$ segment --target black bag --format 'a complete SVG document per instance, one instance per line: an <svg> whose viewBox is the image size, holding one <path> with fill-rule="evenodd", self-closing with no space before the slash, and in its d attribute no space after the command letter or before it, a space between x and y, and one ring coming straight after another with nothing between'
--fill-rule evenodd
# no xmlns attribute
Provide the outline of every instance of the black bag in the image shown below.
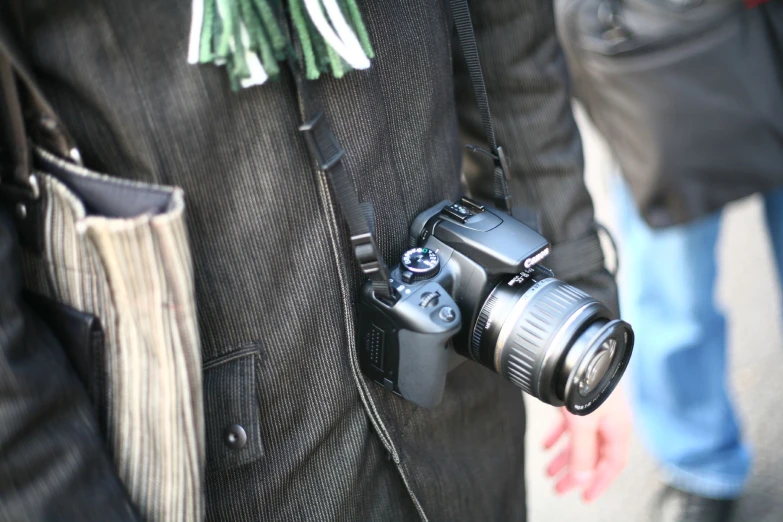
<svg viewBox="0 0 783 522"><path fill-rule="evenodd" d="M204 518L203 480L205 456L205 442L200 345L195 304L193 269L184 216L184 192L179 188L133 182L90 171L80 164L78 151L38 87L5 21L0 15L0 205L7 205L15 216L21 251L0 252L21 259L3 260L2 266L20 265L28 303L49 324L92 399L120 480L145 521L198 521Z"/></svg>
<svg viewBox="0 0 783 522"><path fill-rule="evenodd" d="M645 220L655 228L686 222L716 210L729 202L757 192L769 191L783 182L783 2L773 0L750 10L737 0L557 0L557 12L560 36L573 73L574 91L615 154Z"/></svg>

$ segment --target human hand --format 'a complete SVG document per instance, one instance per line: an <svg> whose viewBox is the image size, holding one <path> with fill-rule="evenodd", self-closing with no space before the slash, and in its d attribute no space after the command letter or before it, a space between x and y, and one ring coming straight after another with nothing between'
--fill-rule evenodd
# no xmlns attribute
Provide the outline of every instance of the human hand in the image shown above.
<svg viewBox="0 0 783 522"><path fill-rule="evenodd" d="M618 388L606 402L593 413L583 417L575 416L567 412L565 408L561 408L560 417L553 428L543 441L544 448L549 450L566 434L568 439L566 445L550 462L546 471L547 475L556 479L555 490L559 495L576 488L581 489L583 501L590 502L599 497L618 476L627 463L632 429L630 409L622 390Z"/></svg>

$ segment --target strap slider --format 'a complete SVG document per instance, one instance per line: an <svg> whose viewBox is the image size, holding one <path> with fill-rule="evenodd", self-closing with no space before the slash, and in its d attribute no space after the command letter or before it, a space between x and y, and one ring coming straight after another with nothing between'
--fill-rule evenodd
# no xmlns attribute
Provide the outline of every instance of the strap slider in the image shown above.
<svg viewBox="0 0 783 522"><path fill-rule="evenodd" d="M379 256L377 247L372 233L365 233L351 236L351 241L354 251L355 256L360 266L363 273L372 281L373 291L375 295L390 304L396 302L397 296L390 283L388 269Z"/></svg>
<svg viewBox="0 0 783 522"><path fill-rule="evenodd" d="M466 145L465 148L472 152L485 154L493 159L495 166L500 167L505 179L511 182L510 167L510 163L502 146L498 146L495 152L477 145Z"/></svg>
<svg viewBox="0 0 783 522"><path fill-rule="evenodd" d="M500 166L503 173L505 180L511 182L510 163L507 156L505 154L503 147L499 145L497 148L497 156L493 156L496 160L496 165Z"/></svg>
<svg viewBox="0 0 783 522"><path fill-rule="evenodd" d="M339 144L326 121L322 112L318 112L313 118L299 127L299 130L303 133L309 150L311 155L315 160L321 170L327 170L334 166L341 159L344 154L344 150Z"/></svg>
<svg viewBox="0 0 783 522"><path fill-rule="evenodd" d="M351 242L354 250L355 256L364 274L369 276L381 270L377 252L377 247L371 233L366 233L353 236L351 236Z"/></svg>

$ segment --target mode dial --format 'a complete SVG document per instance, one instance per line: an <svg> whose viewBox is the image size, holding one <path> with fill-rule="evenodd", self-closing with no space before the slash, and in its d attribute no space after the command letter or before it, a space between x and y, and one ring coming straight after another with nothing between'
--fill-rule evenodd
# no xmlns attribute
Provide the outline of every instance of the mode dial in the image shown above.
<svg viewBox="0 0 783 522"><path fill-rule="evenodd" d="M404 273L406 271L411 273L412 277L410 277L411 281L425 279L431 277L437 273L439 269L439 256L432 250L425 247L421 247L408 250L403 255L401 261Z"/></svg>

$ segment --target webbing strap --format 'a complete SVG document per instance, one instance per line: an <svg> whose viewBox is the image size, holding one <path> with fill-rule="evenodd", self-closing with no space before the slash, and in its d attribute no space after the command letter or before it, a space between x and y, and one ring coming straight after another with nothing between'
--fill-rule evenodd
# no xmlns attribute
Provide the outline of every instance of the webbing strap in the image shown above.
<svg viewBox="0 0 783 522"><path fill-rule="evenodd" d="M326 173L350 232L355 256L365 274L373 283L373 288L377 296L393 301L396 297L394 289L390 286L389 271L376 244L366 216L363 212L354 187L342 164L343 150L330 128L324 116L312 100L300 67L292 58L288 63L296 82L298 95L300 100L303 123L300 128L304 135L311 155L318 167ZM510 177L508 161L502 147L498 145L493 128L489 104L467 0L451 0L452 14L473 86L489 151L473 146L468 149L488 153L494 160L494 191L496 207L510 213L512 207L512 201L508 187ZM292 30L287 22L288 31Z"/></svg>
<svg viewBox="0 0 783 522"><path fill-rule="evenodd" d="M358 195L342 161L344 151L330 127L326 118L314 101L301 70L292 56L288 61L289 68L295 80L300 106L301 117L303 122L299 129L303 134L311 157L316 164L326 175L337 200L341 212L348 226L354 255L362 271L372 282L373 290L376 296L390 302L396 301L397 295L391 284L389 271L378 248L366 214L359 201Z"/></svg>
<svg viewBox="0 0 783 522"><path fill-rule="evenodd" d="M344 151L339 144L322 112L315 112L304 100L309 98L301 93L307 92L298 69L294 68L302 110L304 123L298 128L304 136L311 156L318 166L327 176L341 211L348 225L352 245L355 257L364 273L373 283L373 290L378 297L391 301L396 300L394 291L390 283L389 271L376 244L365 213L361 206L356 192L342 162Z"/></svg>
<svg viewBox="0 0 783 522"><path fill-rule="evenodd" d="M494 165L494 196L496 206L510 214L513 204L508 185L511 179L508 161L502 146L498 146L494 130L485 83L468 4L468 0L451 0L451 7L454 23L471 80L479 111L486 140L491 150L486 151L476 146L468 146L469 150L487 153L492 157Z"/></svg>

